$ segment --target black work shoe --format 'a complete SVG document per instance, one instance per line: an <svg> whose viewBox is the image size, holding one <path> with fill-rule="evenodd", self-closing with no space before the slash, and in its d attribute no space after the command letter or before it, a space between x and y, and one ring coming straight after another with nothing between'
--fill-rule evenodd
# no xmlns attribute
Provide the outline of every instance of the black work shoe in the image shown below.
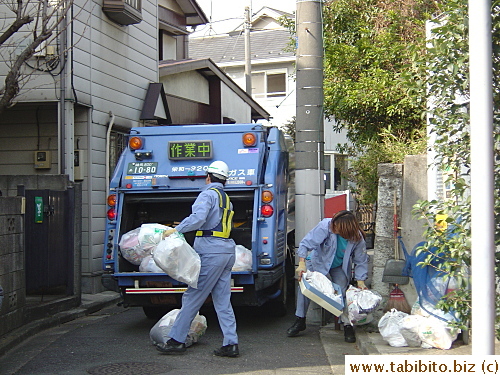
<svg viewBox="0 0 500 375"><path fill-rule="evenodd" d="M344 334L345 342L351 343L355 343L356 341L356 337L354 331L354 327L350 325L344 325Z"/></svg>
<svg viewBox="0 0 500 375"><path fill-rule="evenodd" d="M221 347L221 348L214 350L214 355L224 357L235 357L239 356L239 351L238 344L232 344L230 345L226 345Z"/></svg>
<svg viewBox="0 0 500 375"><path fill-rule="evenodd" d="M163 343L155 344L157 350L163 353L170 354L175 354L182 353L186 351L186 347L184 343L179 342L173 339L169 339L166 343Z"/></svg>
<svg viewBox="0 0 500 375"><path fill-rule="evenodd" d="M287 333L288 337L292 337L297 336L300 331L304 331L306 328L306 318L297 317L296 321L295 322L287 331Z"/></svg>

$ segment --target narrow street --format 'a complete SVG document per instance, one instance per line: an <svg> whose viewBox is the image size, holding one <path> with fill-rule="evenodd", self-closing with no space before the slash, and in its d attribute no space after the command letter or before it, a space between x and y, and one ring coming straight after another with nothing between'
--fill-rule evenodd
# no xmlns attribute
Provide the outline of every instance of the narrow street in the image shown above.
<svg viewBox="0 0 500 375"><path fill-rule="evenodd" d="M265 316L260 310L250 308L240 308L235 310L237 316L240 352L240 358L221 358L212 355L213 350L221 345L222 337L215 314L211 308L206 308L201 312L207 319L208 328L205 335L183 355L167 355L159 353L151 343L148 333L156 321L146 318L141 308L127 308L112 306L90 315L39 333L11 350L0 359L0 374L5 375L118 374L122 375L183 374L202 375L223 374L332 374L332 368L322 344L318 326L310 326L299 337L291 338L286 337L286 330L294 321L292 305L287 316L281 318ZM328 339L339 341L339 354L334 356L339 366L344 364L343 336L339 334ZM359 354L352 345L353 354Z"/></svg>

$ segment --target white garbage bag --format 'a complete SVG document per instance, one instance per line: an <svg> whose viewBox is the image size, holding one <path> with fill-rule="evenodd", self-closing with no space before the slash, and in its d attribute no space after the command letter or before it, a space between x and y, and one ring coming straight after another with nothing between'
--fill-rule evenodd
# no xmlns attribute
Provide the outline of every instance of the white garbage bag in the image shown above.
<svg viewBox="0 0 500 375"><path fill-rule="evenodd" d="M400 327L402 319L409 315L404 312L399 311L393 308L389 311L383 315L378 324L379 331L383 339L388 342L390 346L397 347L403 347L408 346L408 344L402 334L401 335Z"/></svg>
<svg viewBox="0 0 500 375"><path fill-rule="evenodd" d="M340 304L343 302L342 295L337 292L334 287L331 280L320 272L307 270L302 276L310 285L329 298L334 301Z"/></svg>
<svg viewBox="0 0 500 375"><path fill-rule="evenodd" d="M241 245L236 245L235 252L235 262L232 271L238 272L239 271L248 271L252 269L252 254L251 250L248 249Z"/></svg>
<svg viewBox="0 0 500 375"><path fill-rule="evenodd" d="M150 338L153 344L165 343L170 339L169 334L175 320L180 310L178 309L174 309L169 312L160 319L150 330ZM186 347L188 347L197 342L202 335L206 332L207 326L206 318L198 313L193 320L185 343Z"/></svg>
<svg viewBox="0 0 500 375"><path fill-rule="evenodd" d="M136 228L122 235L119 242L120 252L124 259L135 265L140 265L142 261L146 256L151 255L159 242L160 242L163 231L170 228L161 224L153 223L146 223L141 225L141 227Z"/></svg>
<svg viewBox="0 0 500 375"><path fill-rule="evenodd" d="M419 335L420 329L420 325L426 318L420 315L408 315L401 320L400 332L407 342L408 346L413 347L420 347L422 343L421 339Z"/></svg>
<svg viewBox="0 0 500 375"><path fill-rule="evenodd" d="M149 255L142 259L140 266L139 267L139 271L141 272L164 273L164 271L159 267L155 263L152 255Z"/></svg>
<svg viewBox="0 0 500 375"><path fill-rule="evenodd" d="M424 348L433 348L444 349L446 350L451 348L452 344L456 339L460 330L455 328L448 327L448 323L433 316L429 316L422 319L422 321L419 326L419 337L422 342L421 346Z"/></svg>
<svg viewBox="0 0 500 375"><path fill-rule="evenodd" d="M382 298L379 293L369 290L361 289L350 285L346 293L346 300L348 308L348 317L351 324L360 325L369 323L373 320L373 316L370 317L370 313L374 311L379 305L382 300Z"/></svg>
<svg viewBox="0 0 500 375"><path fill-rule="evenodd" d="M178 281L185 283L196 289L201 266L201 261L199 256L195 251L185 240L183 235L177 232L175 232L159 243L153 253L153 258L156 265L162 269L169 276Z"/></svg>

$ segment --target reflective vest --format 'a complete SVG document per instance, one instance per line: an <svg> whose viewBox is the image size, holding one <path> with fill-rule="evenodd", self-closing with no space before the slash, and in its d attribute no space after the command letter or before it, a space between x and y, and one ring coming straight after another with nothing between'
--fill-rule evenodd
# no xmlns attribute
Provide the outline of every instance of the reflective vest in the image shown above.
<svg viewBox="0 0 500 375"><path fill-rule="evenodd" d="M219 206L222 212L222 216L221 220L217 226L211 230L199 230L195 233L197 237L203 237L210 236L222 238L229 238L232 227L232 218L234 213L231 209L229 197L223 190L215 188L209 188L217 192L219 196Z"/></svg>

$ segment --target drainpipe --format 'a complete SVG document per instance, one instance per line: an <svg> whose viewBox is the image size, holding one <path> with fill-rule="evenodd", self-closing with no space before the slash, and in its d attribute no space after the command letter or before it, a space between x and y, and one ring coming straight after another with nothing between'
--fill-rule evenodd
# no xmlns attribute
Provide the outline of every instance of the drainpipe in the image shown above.
<svg viewBox="0 0 500 375"><path fill-rule="evenodd" d="M67 20L65 16L61 23L62 28L63 32L61 32L60 40L61 48L61 63L64 69L60 76L60 88L59 111L59 156L58 154L59 162L59 174L64 174L66 166L65 159L65 155L66 151L65 142L66 133L65 124L65 109L66 87L66 65L67 53L66 55L67 47Z"/></svg>
<svg viewBox="0 0 500 375"><path fill-rule="evenodd" d="M245 34L245 87L247 95L251 95L252 91L251 82L251 57L250 34L250 29L251 25L250 14L250 9L247 5L245 8L245 22L244 24Z"/></svg>
<svg viewBox="0 0 500 375"><path fill-rule="evenodd" d="M109 194L110 176L109 168L110 166L110 136L113 125L115 120L115 116L112 111L109 112L110 120L108 124L108 125L106 137L106 142L105 169L106 191L106 198Z"/></svg>

